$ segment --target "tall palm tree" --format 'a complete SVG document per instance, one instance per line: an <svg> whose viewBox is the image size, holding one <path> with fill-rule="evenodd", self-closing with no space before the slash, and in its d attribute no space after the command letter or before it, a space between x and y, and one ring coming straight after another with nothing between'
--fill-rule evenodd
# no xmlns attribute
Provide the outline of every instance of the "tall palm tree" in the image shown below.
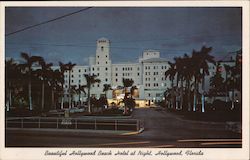
<svg viewBox="0 0 250 160"><path fill-rule="evenodd" d="M36 70L36 72L38 75L38 76L42 81L42 93L41 110L45 109L44 108L44 99L45 87L45 83L47 83L48 85L50 70L51 72L51 66L54 64L50 63L46 63L44 59L42 57L39 61L39 63L41 67L40 69Z"/></svg>
<svg viewBox="0 0 250 160"><path fill-rule="evenodd" d="M74 85L73 88L73 93L76 93L78 96L78 101L80 105L81 103L81 93L83 92L85 94L87 93L85 91L86 85L81 85L79 84L78 86Z"/></svg>
<svg viewBox="0 0 250 160"><path fill-rule="evenodd" d="M71 85L69 91L69 95L71 100L72 100L72 96L75 94L79 94L79 89L78 91L77 85ZM72 101L69 102L71 102L70 106L72 107ZM74 106L73 105L73 107L74 107Z"/></svg>
<svg viewBox="0 0 250 160"><path fill-rule="evenodd" d="M187 95L187 99L188 111L191 111L191 103L190 96L191 88L190 83L192 79L194 67L196 66L192 63L191 57L190 57L186 54L184 54L183 59L183 77L186 82L185 85L185 92Z"/></svg>
<svg viewBox="0 0 250 160"><path fill-rule="evenodd" d="M128 97L128 93L127 88L132 86L134 82L133 79L129 79L123 78L123 82L122 80L124 88L124 90L125 97L124 98L124 102ZM125 107L127 107L125 104L124 113L125 115L127 112L127 108Z"/></svg>
<svg viewBox="0 0 250 160"><path fill-rule="evenodd" d="M50 70L49 73L49 85L51 88L51 102L52 108L53 106L56 110L56 105L54 104L55 96L58 97L58 92L59 93L61 94L62 90L61 91L63 84L64 78L59 69L55 69L57 70ZM58 98L56 100L57 103L58 99Z"/></svg>
<svg viewBox="0 0 250 160"><path fill-rule="evenodd" d="M225 74L225 83L224 81L225 86L226 98L226 102L228 102L228 96L229 98L228 91L228 76L230 73L230 69L232 68L228 65L224 64Z"/></svg>
<svg viewBox="0 0 250 160"><path fill-rule="evenodd" d="M209 68L208 63L211 63L215 65L215 61L213 56L211 55L210 54L211 50L212 52L212 47L209 47L203 46L200 51L200 66L199 66L202 71L201 75L202 85L202 100L201 98L202 106L202 112L205 112L205 96L204 98L205 90L205 76L208 75L209 75Z"/></svg>
<svg viewBox="0 0 250 160"><path fill-rule="evenodd" d="M205 100L204 96L205 90L204 91L205 84L205 80L204 80L206 75L209 75L209 69L208 62L211 63L215 64L214 57L209 54L211 52L212 48L213 47L209 47L203 46L199 52L198 50L198 52L194 50L192 54L192 62L197 65L196 66L194 69L194 102L193 111L196 111L197 98L197 94L199 89L199 84L201 80L202 86L202 96L201 100L202 104L202 112L205 112Z"/></svg>
<svg viewBox="0 0 250 160"><path fill-rule="evenodd" d="M165 72L165 76L166 78L169 77L169 79L171 82L171 107L174 108L174 80L176 73L175 63L169 62L168 61L169 66L170 66L168 70Z"/></svg>
<svg viewBox="0 0 250 160"><path fill-rule="evenodd" d="M229 69L229 73L230 77L227 79L226 86L227 86L229 91L231 90L232 92L231 108L231 110L235 108L234 102L235 98L235 94L234 96L235 92L236 84L236 78L238 73L238 69L237 71L236 66L230 66Z"/></svg>
<svg viewBox="0 0 250 160"><path fill-rule="evenodd" d="M91 85L96 83L100 83L102 81L99 79L97 79L97 75L92 74L94 75L84 74L87 84L86 86L88 90L88 110L90 114L91 112L90 97L90 93Z"/></svg>
<svg viewBox="0 0 250 160"><path fill-rule="evenodd" d="M194 79L194 83L193 84L194 88L193 99L193 111L196 111L197 99L198 88L201 75L200 74L200 65L198 65L200 62L200 53L197 51L193 50L191 60L193 64L196 64L196 66L193 71L193 75L192 73Z"/></svg>
<svg viewBox="0 0 250 160"><path fill-rule="evenodd" d="M111 85L109 84L104 84L103 87L103 92L105 92L106 99L108 97L107 94L108 91L111 90Z"/></svg>
<svg viewBox="0 0 250 160"><path fill-rule="evenodd" d="M61 62L59 62L60 67L61 71L61 72L65 73L63 72L68 71L69 81L68 91L69 97L69 108L71 108L71 97L70 93L71 79L71 74L73 67L77 64L74 64L70 62L66 64L64 64Z"/></svg>
<svg viewBox="0 0 250 160"><path fill-rule="evenodd" d="M69 85L68 89L69 97L69 108L71 108L71 98L72 96L70 91L71 87L71 74L73 67L77 64L74 64L70 62L66 64L66 69L69 73Z"/></svg>
<svg viewBox="0 0 250 160"><path fill-rule="evenodd" d="M5 88L6 93L5 94L7 99L6 100L6 110L9 111L12 106L12 98L13 94L12 93L17 86L14 85L16 84L20 84L20 83L19 79L21 78L21 72L20 72L18 64L16 64L12 58L9 60L5 61ZM19 83L17 83L18 81Z"/></svg>
<svg viewBox="0 0 250 160"><path fill-rule="evenodd" d="M22 70L26 75L27 73L28 79L28 88L29 110L33 110L32 101L32 99L31 86L32 88L31 81L32 67L34 63L38 62L42 59L41 58L40 56L29 56L29 54L27 53L22 52L21 55L21 56L25 61L22 65L21 63Z"/></svg>
<svg viewBox="0 0 250 160"><path fill-rule="evenodd" d="M188 55L185 54L183 58L182 57L174 58L175 62L176 76L177 74L176 79L176 87L178 90L178 84L180 80L180 95L179 93L180 99L180 103L178 106L176 103L176 109L182 109L183 107L183 84L186 73L188 71L187 69L188 65L187 67L185 63L186 61L186 57L184 57ZM176 102L177 104L177 101Z"/></svg>
<svg viewBox="0 0 250 160"><path fill-rule="evenodd" d="M79 95L79 102L81 105L81 93L84 92L82 93L86 94L85 88L87 88L87 86L85 85L80 85L79 83L77 91Z"/></svg>
<svg viewBox="0 0 250 160"><path fill-rule="evenodd" d="M66 70L66 64L65 64L61 62L59 62L60 69L61 81L60 80L61 84L61 109L65 108L64 107L64 85L65 81L64 78L64 74Z"/></svg>

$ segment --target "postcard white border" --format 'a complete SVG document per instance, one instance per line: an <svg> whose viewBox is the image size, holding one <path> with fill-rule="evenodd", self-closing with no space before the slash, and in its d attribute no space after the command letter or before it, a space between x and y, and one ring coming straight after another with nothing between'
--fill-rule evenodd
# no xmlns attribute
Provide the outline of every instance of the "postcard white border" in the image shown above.
<svg viewBox="0 0 250 160"><path fill-rule="evenodd" d="M133 160L142 159L166 159L173 160L186 159L184 160L191 159L198 160L202 159L217 160L245 160L249 159L249 43L249 27L249 1L238 1L233 1L142 1L78 1L55 1L47 2L49 1L41 2L0 2L1 12L0 18L1 24L0 31L1 41L0 48L1 46L0 62L1 68L0 73L1 77L0 86L1 92L0 97L0 127L1 131L0 138L0 159L7 160L28 160L41 159L45 160L64 159L84 159L89 160L96 159L120 159L118 160L127 159ZM4 61L4 42L5 38L4 37L5 15L4 8L8 6L40 6L44 7L48 6L55 7L73 7L86 6L117 7L178 7L227 7L242 7L243 27L243 65L243 89L242 93L243 97L243 132L242 137L243 143L241 148L192 148L193 151L197 151L202 150L205 155L201 156L163 157L156 157L120 156L114 156L110 157L102 156L70 157L59 157L51 156L47 157L43 155L47 149L45 148L5 148L4 125ZM81 150L82 148L49 148L50 151L65 150L71 151L76 150ZM149 149L153 151L161 150L176 151L182 150L184 151L189 149L187 148L176 148L170 149ZM150 150L146 148L130 148L130 150ZM118 150L117 148L104 148L103 151ZM93 148L84 148L84 150L87 151L95 150Z"/></svg>

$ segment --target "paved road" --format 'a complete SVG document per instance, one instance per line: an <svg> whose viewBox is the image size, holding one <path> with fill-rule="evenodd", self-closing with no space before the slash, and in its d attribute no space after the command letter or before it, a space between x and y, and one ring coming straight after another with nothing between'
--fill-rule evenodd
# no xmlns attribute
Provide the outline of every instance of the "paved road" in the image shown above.
<svg viewBox="0 0 250 160"><path fill-rule="evenodd" d="M102 134L98 136L91 134L78 135L74 134L62 134L59 136L56 131L52 134L32 133L28 134L24 133L7 132L6 143L7 146L23 146L52 147L124 147L145 147L150 148L157 147L155 148L175 147L173 148L182 147L182 148L189 147L241 147L241 135L234 133L225 130L225 126L221 124L191 122L183 119L171 113L167 113L164 111L158 111L152 108L143 108L134 110L133 116L134 118L143 119L145 122L145 130L141 134L125 136L113 135L109 135Z"/></svg>
<svg viewBox="0 0 250 160"><path fill-rule="evenodd" d="M151 108L140 108L142 109L135 110L133 117L135 118L142 119L145 121L145 131L141 134L137 136L148 138L161 139L172 139L176 140L179 139L204 138L241 138L241 136L242 135L231 132L225 130L225 124L221 123L204 123L187 120L182 119L178 116L172 113L169 113L163 110L159 111L155 109Z"/></svg>

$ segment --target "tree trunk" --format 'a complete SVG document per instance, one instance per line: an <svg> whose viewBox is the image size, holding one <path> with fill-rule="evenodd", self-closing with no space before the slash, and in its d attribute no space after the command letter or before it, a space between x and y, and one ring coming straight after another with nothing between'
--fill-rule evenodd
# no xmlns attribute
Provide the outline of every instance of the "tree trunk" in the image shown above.
<svg viewBox="0 0 250 160"><path fill-rule="evenodd" d="M187 87L188 85L187 89L188 93L187 92L188 96L187 94L188 98L187 96L188 106L188 111L191 111L192 110L191 105L190 92L190 82L188 79L187 84L188 82Z"/></svg>
<svg viewBox="0 0 250 160"><path fill-rule="evenodd" d="M69 80L68 93L69 97L68 95L69 99L69 110L71 107L71 92L70 94L71 86L71 71L69 69Z"/></svg>
<svg viewBox="0 0 250 160"><path fill-rule="evenodd" d="M42 97L41 108L43 112L44 109L44 79L42 82Z"/></svg>
<svg viewBox="0 0 250 160"><path fill-rule="evenodd" d="M194 89L194 97L193 101L194 99L193 106L193 111L196 111L197 95L197 81L195 76Z"/></svg>
<svg viewBox="0 0 250 160"><path fill-rule="evenodd" d="M64 94L61 98L61 109L64 109Z"/></svg>
<svg viewBox="0 0 250 160"><path fill-rule="evenodd" d="M175 97L175 109L178 110L179 110L179 102L178 104L179 100L176 98L180 98L179 97L178 89L179 81L177 77L176 84Z"/></svg>
<svg viewBox="0 0 250 160"><path fill-rule="evenodd" d="M88 112L91 113L91 109L90 98L90 85L88 88Z"/></svg>
<svg viewBox="0 0 250 160"><path fill-rule="evenodd" d="M204 92L205 88L204 89L205 85L205 81L204 78L206 77L203 77L202 80L202 99L201 97L202 105L202 111L204 114L205 110L205 99L204 94L205 90Z"/></svg>
<svg viewBox="0 0 250 160"><path fill-rule="evenodd" d="M174 89L173 85L174 87L173 81L172 79L171 85L172 83L171 94L171 108L174 108L175 107L174 102Z"/></svg>
<svg viewBox="0 0 250 160"><path fill-rule="evenodd" d="M79 98L78 96L79 100L79 106L81 106L81 91L79 91Z"/></svg>
<svg viewBox="0 0 250 160"><path fill-rule="evenodd" d="M180 96L180 108L182 111L183 107L183 79L181 79L181 89L180 93L181 91Z"/></svg>
<svg viewBox="0 0 250 160"><path fill-rule="evenodd" d="M235 97L234 96L235 89L234 88L235 79L233 77L233 81L232 94L232 102L231 109L232 111L235 107L234 102Z"/></svg>
<svg viewBox="0 0 250 160"><path fill-rule="evenodd" d="M33 110L32 102L31 91L31 80L29 80L28 88L29 100L29 110Z"/></svg>
<svg viewBox="0 0 250 160"><path fill-rule="evenodd" d="M64 109L64 93L63 84L62 86L61 90L62 88L61 97L61 109Z"/></svg>
<svg viewBox="0 0 250 160"><path fill-rule="evenodd" d="M127 108L125 102L124 104L124 112L125 116L127 112ZM125 96L127 96L126 91L127 93L127 87L125 87L124 99L128 98Z"/></svg>
<svg viewBox="0 0 250 160"><path fill-rule="evenodd" d="M226 94L225 101L228 102L228 89L227 82L228 84L228 79L227 70L226 73L226 77L225 75L226 79L225 83L226 83L225 88L226 92L225 90Z"/></svg>
<svg viewBox="0 0 250 160"><path fill-rule="evenodd" d="M52 108L56 109L56 105L54 105L54 92L52 88L51 92L52 90L51 95L51 104Z"/></svg>
<svg viewBox="0 0 250 160"><path fill-rule="evenodd" d="M7 112L10 111L10 107L12 106L12 92L10 86L9 89L9 102L7 104L7 109L6 107Z"/></svg>

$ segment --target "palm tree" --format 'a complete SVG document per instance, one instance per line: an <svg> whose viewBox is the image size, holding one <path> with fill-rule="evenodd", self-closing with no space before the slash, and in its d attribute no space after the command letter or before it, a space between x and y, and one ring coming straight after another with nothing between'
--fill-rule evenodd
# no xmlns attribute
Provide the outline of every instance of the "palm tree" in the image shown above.
<svg viewBox="0 0 250 160"><path fill-rule="evenodd" d="M77 89L77 85L72 85L71 87L70 85L69 94L71 100L72 100L72 97L74 94L78 94L79 92L78 87ZM70 106L72 106L72 101L71 101L70 102ZM73 105L73 107L74 107L74 106Z"/></svg>
<svg viewBox="0 0 250 160"><path fill-rule="evenodd" d="M182 72L184 80L186 81L185 86L185 92L187 95L187 99L188 111L191 111L191 105L190 94L191 90L190 81L192 80L193 72L195 66L192 62L191 57L190 57L186 54L184 54L183 61L183 72Z"/></svg>
<svg viewBox="0 0 250 160"><path fill-rule="evenodd" d="M165 76L166 78L169 77L169 79L171 82L171 104L172 106L170 107L174 108L174 80L176 73L175 63L168 62L169 66L170 66L168 70L165 72Z"/></svg>
<svg viewBox="0 0 250 160"><path fill-rule="evenodd" d="M20 84L20 82L19 80L21 77L21 73L19 67L14 61L12 58L9 60L5 61L5 84L6 90L5 88L6 93L5 94L7 99L6 100L6 110L9 111L12 106L12 98L13 94L12 93L17 86L14 85L16 84ZM19 83L15 83L18 82L19 82Z"/></svg>
<svg viewBox="0 0 250 160"><path fill-rule="evenodd" d="M66 65L66 71L70 72L69 73L69 85L68 89L69 97L69 108L71 108L71 96L72 96L70 91L71 87L71 72L73 68L76 64L73 64L70 62L64 65Z"/></svg>
<svg viewBox="0 0 250 160"><path fill-rule="evenodd" d="M105 84L103 85L104 89L103 87L103 92L105 92L106 99L108 96L107 95L107 91L110 90L111 90L111 85L109 84Z"/></svg>
<svg viewBox="0 0 250 160"><path fill-rule="evenodd" d="M65 64L61 62L59 62L60 69L61 81L60 80L61 86L61 109L65 108L64 107L64 85L65 81L64 78L64 74L66 70L66 64Z"/></svg>
<svg viewBox="0 0 250 160"><path fill-rule="evenodd" d="M90 93L91 85L96 83L100 83L102 81L99 79L97 79L97 75L92 74L94 75L84 74L87 84L86 86L88 90L88 110L90 114L91 112L90 97Z"/></svg>
<svg viewBox="0 0 250 160"><path fill-rule="evenodd" d="M200 66L200 69L202 69L201 77L202 81L202 100L201 98L202 104L202 112L205 112L205 100L204 96L205 90L205 76L208 75L209 75L209 68L208 63L216 64L215 63L214 57L209 54L212 50L212 47L209 47L203 46L200 51L200 64L199 62Z"/></svg>
<svg viewBox="0 0 250 160"><path fill-rule="evenodd" d="M36 72L42 81L42 93L41 110L45 109L44 108L44 95L45 85L46 81L48 84L49 79L49 75L51 70L51 66L54 64L50 63L46 63L44 59L42 57L39 61L39 63L41 67L41 69L36 70Z"/></svg>
<svg viewBox="0 0 250 160"><path fill-rule="evenodd" d="M132 86L134 82L132 79L127 79L123 78L124 94L125 92L124 102L128 97L127 88ZM127 107L125 104L124 113L125 114L127 113L126 109L127 110L126 106Z"/></svg>
<svg viewBox="0 0 250 160"><path fill-rule="evenodd" d="M175 67L177 76L176 81L176 87L178 90L178 85L179 81L181 82L180 87L180 95L179 93L180 98L180 102L179 107L176 103L176 109L182 109L183 107L183 84L186 73L188 71L187 69L188 65L187 67L185 63L186 61L186 56L187 56L185 53L184 58L180 57L176 58L174 58L175 62ZM177 101L176 102L177 104Z"/></svg>
<svg viewBox="0 0 250 160"><path fill-rule="evenodd" d="M56 106L54 106L55 94L56 92L57 94L56 94L57 96L55 97L58 97L58 92L59 93L61 94L62 90L61 91L63 84L64 78L59 69L55 69L57 70L52 71L54 70L50 70L49 73L49 84L51 88L51 102L52 108L53 106L56 110ZM58 100L57 98L56 103Z"/></svg>
<svg viewBox="0 0 250 160"><path fill-rule="evenodd" d="M225 82L227 87L229 88L227 89L232 91L232 97L231 110L235 108L234 102L235 98L235 94L234 96L235 92L236 83L236 79L238 72L238 71L236 67L237 66L233 66L229 67L229 74L230 76L227 80L227 82Z"/></svg>
<svg viewBox="0 0 250 160"><path fill-rule="evenodd" d="M228 76L230 73L230 66L225 64L224 63L225 75L225 83L224 81L225 86L226 98L226 102L228 102L228 96L229 98L228 91Z"/></svg>
<svg viewBox="0 0 250 160"><path fill-rule="evenodd" d="M73 64L70 62L66 64L64 64L61 62L59 62L60 68L62 73L65 73L63 72L68 71L69 72L68 77L69 75L69 84L68 88L69 100L69 108L71 108L71 97L70 93L71 79L71 72L73 68L76 64ZM63 99L61 100L63 101ZM63 102L61 103L63 104Z"/></svg>
<svg viewBox="0 0 250 160"><path fill-rule="evenodd" d="M25 61L25 63L21 64L22 70L26 75L27 73L28 79L28 89L29 109L32 110L33 110L32 101L32 99L31 86L32 88L31 81L32 67L34 63L38 62L42 59L41 58L40 56L29 56L29 54L23 52L22 51L21 56Z"/></svg>
<svg viewBox="0 0 250 160"><path fill-rule="evenodd" d="M191 60L193 64L196 64L196 66L193 71L194 82L193 84L194 88L193 99L193 111L196 111L197 100L198 86L200 79L201 75L200 74L200 65L198 65L200 62L200 53L194 50L193 49Z"/></svg>
<svg viewBox="0 0 250 160"><path fill-rule="evenodd" d="M199 83L201 80L202 86L202 96L201 100L202 104L202 112L205 112L205 100L204 95L205 91L204 89L205 85L205 81L204 79L206 75L209 75L209 69L208 62L215 64L214 57L209 54L211 52L212 48L213 47L208 47L203 46L199 52L198 50L198 52L194 50L192 54L192 60L193 64L196 64L196 66L194 69L194 96L193 111L196 111L197 95L199 88Z"/></svg>
<svg viewBox="0 0 250 160"><path fill-rule="evenodd" d="M73 88L74 91L73 92L77 94L78 94L78 101L80 105L81 103L81 93L83 92L85 94L87 93L85 91L86 85L80 85L79 83L78 88L75 84Z"/></svg>

